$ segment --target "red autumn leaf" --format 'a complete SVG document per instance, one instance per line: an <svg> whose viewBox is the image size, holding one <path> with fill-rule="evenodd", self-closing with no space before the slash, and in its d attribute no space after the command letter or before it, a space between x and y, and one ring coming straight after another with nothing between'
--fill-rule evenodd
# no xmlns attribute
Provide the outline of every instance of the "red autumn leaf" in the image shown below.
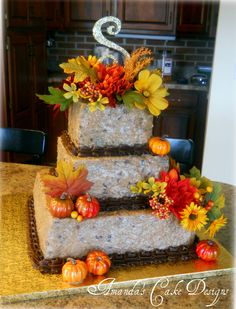
<svg viewBox="0 0 236 309"><path fill-rule="evenodd" d="M59 161L56 170L57 176L50 175L46 175L43 177L43 181L46 188L46 193L52 197L58 197L62 195L62 193L66 193L71 196L78 196L83 194L89 190L92 187L93 183L87 180L88 171L84 166L80 166L74 171L73 165L68 163L65 161Z"/></svg>

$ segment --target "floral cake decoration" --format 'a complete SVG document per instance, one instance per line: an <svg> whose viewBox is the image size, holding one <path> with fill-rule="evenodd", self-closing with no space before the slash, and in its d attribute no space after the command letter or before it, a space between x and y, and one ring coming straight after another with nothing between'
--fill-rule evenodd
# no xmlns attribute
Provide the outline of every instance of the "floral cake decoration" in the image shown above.
<svg viewBox="0 0 236 309"><path fill-rule="evenodd" d="M222 210L225 205L225 199L222 193L220 184L216 183L201 175L200 171L195 167L190 169L189 174L181 175L178 165L167 171L161 171L159 177L151 177L146 180L140 181L131 187L131 191L134 193L147 195L150 207L152 208L154 215L163 220L168 219L172 213L179 221L182 227L190 231L196 232L204 228L206 233L209 233L210 238L214 237L215 233L227 223L227 219L223 215Z"/></svg>
<svg viewBox="0 0 236 309"><path fill-rule="evenodd" d="M92 112L98 109L102 111L107 107L111 107L115 108L118 104L123 104L130 108L135 107L142 110L147 109L152 115L157 116L168 107L168 102L165 98L168 94L167 90L163 85L162 77L159 71L151 71L146 68L151 62L151 51L146 48L139 48L133 52L129 58L125 59L124 66L117 63L106 65L94 56L87 56L89 57L79 56L76 58L69 59L67 63L60 64L60 66L68 76L61 84L58 88L52 87L48 87L50 95L36 95L46 103L55 105L62 111L68 109L71 104L78 104L83 103L87 104L90 111Z"/></svg>
<svg viewBox="0 0 236 309"><path fill-rule="evenodd" d="M103 64L104 57L96 58L96 56L89 55L88 57L80 56L70 59L66 62L59 65L68 76L64 79L58 87L48 87L49 95L43 95L37 94L38 98L49 104L54 105L54 108L63 111L67 110L71 104L79 104L84 103L92 113L98 109L104 112L105 108L111 107L115 108L118 104L123 104L130 109L134 107L143 110L147 109L152 115L157 116L168 107L168 102L165 98L168 94L167 89L163 84L160 70L153 70L147 69L153 59L151 55L152 53L150 49L142 47L132 52L131 55L121 47L103 37L101 29L104 23L113 22L117 28L117 31L111 31L110 27L107 28L107 32L112 35L117 34L120 29L120 20L114 17L105 17L95 23L93 30L94 38L103 45L117 50L123 54L124 58L123 65L117 63L115 59L112 64ZM113 58L109 54L107 58Z"/></svg>

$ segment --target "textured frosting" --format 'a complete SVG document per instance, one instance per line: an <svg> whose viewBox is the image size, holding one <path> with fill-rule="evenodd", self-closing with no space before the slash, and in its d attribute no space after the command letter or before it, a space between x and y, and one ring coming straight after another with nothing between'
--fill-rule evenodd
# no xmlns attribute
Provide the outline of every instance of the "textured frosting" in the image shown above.
<svg viewBox="0 0 236 309"><path fill-rule="evenodd" d="M123 105L119 105L115 108L110 108L108 107L103 111L98 110L94 112L90 112L85 104L72 104L69 110L68 127L68 132L71 139L77 147L81 148L86 147L121 146L122 145L145 145L152 134L153 116L146 111L144 111L134 108L130 111Z"/></svg>
<svg viewBox="0 0 236 309"><path fill-rule="evenodd" d="M160 171L168 169L168 156L162 157L158 156L146 155L137 156L135 155L131 156L111 157L81 157L72 155L63 145L61 138L58 138L58 155L57 160L64 160L68 162L72 162L74 167L76 168L80 165L85 165L88 170L88 179L94 183L94 184L90 191L91 194L99 198L105 198L109 197L118 198L133 196L130 190L130 185L133 185L137 182L154 175L158 176Z"/></svg>
<svg viewBox="0 0 236 309"><path fill-rule="evenodd" d="M35 215L38 232L39 242L45 258L66 257L70 256L79 257L85 256L90 250L97 249L104 250L107 254L116 253L123 253L128 251L135 252L142 250L164 249L171 246L190 245L194 240L194 234L182 229L177 219L172 216L167 220L161 220L151 214L151 210L127 211L120 211L99 213L98 217L91 219L86 219L80 223L75 220L70 218L62 219L53 218L48 209L49 199L45 196L43 184L41 180L41 175L47 171L38 173L34 188L35 206Z"/></svg>

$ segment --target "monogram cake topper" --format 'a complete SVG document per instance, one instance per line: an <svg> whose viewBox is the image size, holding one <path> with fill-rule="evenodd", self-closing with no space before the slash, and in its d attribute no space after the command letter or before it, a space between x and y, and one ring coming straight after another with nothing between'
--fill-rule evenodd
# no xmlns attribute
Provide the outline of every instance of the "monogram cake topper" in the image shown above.
<svg viewBox="0 0 236 309"><path fill-rule="evenodd" d="M102 32L102 26L105 24L110 23L112 24L108 26L106 30L107 34L111 35L115 35L119 33L121 29L121 21L117 18L112 16L108 16L100 19L94 24L93 31L93 35L96 41L101 44L107 47L115 50L123 54L124 58L130 58L130 54L123 48L117 44L105 38ZM110 58L116 61L115 57L112 55L106 55L102 57L98 60L102 61L106 58Z"/></svg>

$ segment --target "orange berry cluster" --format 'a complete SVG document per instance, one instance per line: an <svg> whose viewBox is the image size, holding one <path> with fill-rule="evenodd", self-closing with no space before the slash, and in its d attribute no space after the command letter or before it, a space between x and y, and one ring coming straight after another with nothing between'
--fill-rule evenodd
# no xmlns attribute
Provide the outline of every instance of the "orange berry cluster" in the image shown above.
<svg viewBox="0 0 236 309"><path fill-rule="evenodd" d="M162 193L157 196L158 197L154 197L148 201L152 209L154 210L153 213L155 215L159 218L161 219L165 219L169 218L170 214L170 205L173 204L173 200L168 197L165 193Z"/></svg>
<svg viewBox="0 0 236 309"><path fill-rule="evenodd" d="M80 92L83 97L88 99L90 103L91 102L96 102L100 94L99 90L98 90L96 85L90 81L88 80L87 80L82 84L84 85L80 88Z"/></svg>

